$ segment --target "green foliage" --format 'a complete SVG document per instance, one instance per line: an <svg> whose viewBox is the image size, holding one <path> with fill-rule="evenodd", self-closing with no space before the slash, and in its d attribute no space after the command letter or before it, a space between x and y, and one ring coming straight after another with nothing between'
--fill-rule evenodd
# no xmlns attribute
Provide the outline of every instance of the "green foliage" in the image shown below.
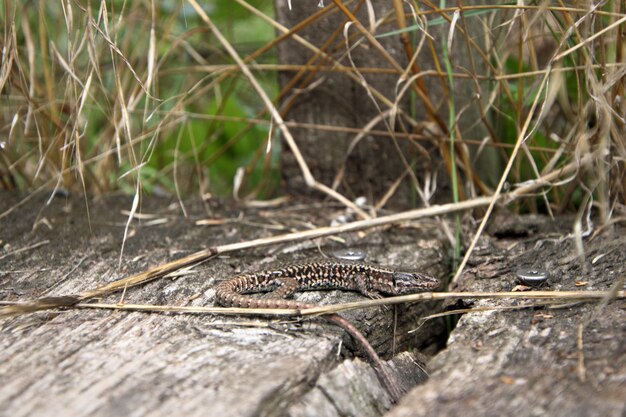
<svg viewBox="0 0 626 417"><path fill-rule="evenodd" d="M18 4L0 8L0 15L15 26L15 57L19 60L23 74L10 83L12 100L3 108L3 125L7 126L16 114L22 127L29 107L21 103L33 103L38 110L29 114L29 130L15 131L15 137L35 135L34 140L12 140L9 158L23 161L12 171L17 183L53 181L62 174L68 187L77 179L76 170L83 170L87 191L104 192L119 189L134 193L139 178L143 192L151 192L158 187L174 194L176 183L183 195L197 192L200 181L214 194L232 193L233 177L240 167L248 168L247 187L253 186L265 178L276 177L277 159L273 154L269 164L263 165L263 158L252 159L265 142L268 134L267 124L247 124L249 118L266 119L261 102L238 70L227 71L221 67L233 62L202 20L186 1L167 1L154 3L115 1L85 3L44 2L22 7ZM252 12L230 0L218 0L201 4L206 13L243 58L274 38L274 29ZM268 76L255 74L270 96L278 90L275 72ZM272 4L261 1L247 1L266 15L272 15ZM271 51L255 59L258 63L273 63L275 59ZM34 97L15 100L17 96L32 90ZM33 161L29 162L22 155L30 155ZM34 66L27 59L32 53ZM77 114L81 100L85 104ZM272 194L269 187L262 194Z"/></svg>

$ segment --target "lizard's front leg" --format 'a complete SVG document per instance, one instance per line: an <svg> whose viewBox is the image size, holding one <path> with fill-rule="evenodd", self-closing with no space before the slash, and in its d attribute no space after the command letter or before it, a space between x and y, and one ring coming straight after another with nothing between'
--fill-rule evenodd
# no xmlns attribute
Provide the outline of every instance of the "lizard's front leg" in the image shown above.
<svg viewBox="0 0 626 417"><path fill-rule="evenodd" d="M356 284L356 289L363 295L372 299L380 299L384 297L377 291L371 289L368 283L368 277L364 275L358 275L355 280Z"/></svg>

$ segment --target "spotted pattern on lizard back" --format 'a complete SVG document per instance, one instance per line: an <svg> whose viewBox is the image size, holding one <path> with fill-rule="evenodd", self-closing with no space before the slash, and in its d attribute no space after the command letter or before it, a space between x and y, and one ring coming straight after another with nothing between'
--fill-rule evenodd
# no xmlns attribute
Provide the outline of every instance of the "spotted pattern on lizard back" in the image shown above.
<svg viewBox="0 0 626 417"><path fill-rule="evenodd" d="M436 290L441 283L435 278L417 272L402 272L367 264L355 262L317 261L308 263L294 264L272 270L240 275L219 284L216 288L216 300L220 305L248 308L302 309L312 306L305 303L285 299L298 291L335 289L355 291L372 298L380 298L381 294L388 295L399 295ZM255 298L245 294L272 291L271 298Z"/></svg>

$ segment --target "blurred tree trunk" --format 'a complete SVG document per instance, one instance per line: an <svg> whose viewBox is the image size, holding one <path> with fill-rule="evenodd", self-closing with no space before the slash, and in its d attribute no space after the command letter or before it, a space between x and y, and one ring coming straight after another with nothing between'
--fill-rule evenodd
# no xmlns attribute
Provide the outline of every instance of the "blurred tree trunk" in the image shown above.
<svg viewBox="0 0 626 417"><path fill-rule="evenodd" d="M351 50L348 58L344 28L349 19L336 6L319 18L315 18L322 10L316 1L294 1L290 10L286 0L275 0L277 20L292 29L309 18L309 23L296 33L349 69L353 68L350 57L358 69L377 68L378 72L362 70L355 81L345 72L314 71L311 67L302 72L284 71L280 73L280 84L284 92L281 107L286 120L312 125L351 128L346 133L317 128L292 128L297 144L316 179L327 185L332 185L341 169L345 168L344 176L338 186L339 191L350 198L365 196L370 203L375 203L385 196L393 184L401 180L400 186L390 201L391 206L404 207L423 203L415 199L415 183L407 173L410 166L422 188L426 176L446 168L441 161L441 149L450 147L446 140L448 102L444 93L445 77L431 74L418 78L433 109L430 114L424 107L424 102L411 88L398 100L398 92L406 85L401 75L376 47L363 37L354 23L345 30ZM278 44L279 64L331 67L334 63L291 38ZM298 165L291 150L285 146L281 158L284 184L289 193L311 192L305 185ZM374 36L399 29L392 1L373 2L375 22L385 18L385 23L376 28ZM376 38L387 53L405 70L408 65L408 57L399 35ZM455 100L458 110L472 98L473 81L466 80L455 83ZM399 109L411 115L419 123L411 127L402 116L388 117L389 105L373 94L374 89L393 103L397 102ZM468 50L461 35L456 35L452 61L467 68ZM416 63L421 71L435 68L427 40L422 43ZM357 1L346 6L363 25L369 27L366 3ZM443 198L449 199L449 178L446 172L437 172L437 190ZM351 143L359 136L355 129L365 129L371 123L373 129L383 133L394 132L401 133L393 138L388 134L366 134L350 152ZM449 28L448 24L428 29L440 60L441 28ZM466 110L463 120L475 124L478 119L478 106L472 106L474 110ZM425 36L421 30L407 33L418 45ZM414 25L413 19L407 15L407 25ZM408 140L407 133L414 135Z"/></svg>

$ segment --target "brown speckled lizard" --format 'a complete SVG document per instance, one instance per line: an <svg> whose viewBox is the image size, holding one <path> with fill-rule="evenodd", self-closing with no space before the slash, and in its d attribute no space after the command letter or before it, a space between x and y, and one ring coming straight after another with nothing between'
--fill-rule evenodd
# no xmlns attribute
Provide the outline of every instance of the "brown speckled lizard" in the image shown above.
<svg viewBox="0 0 626 417"><path fill-rule="evenodd" d="M296 291L337 289L355 291L372 298L380 298L381 294L390 295L400 295L435 290L441 285L437 279L415 272L401 272L362 263L339 261L321 261L292 265L262 272L243 274L221 283L216 288L216 300L219 305L248 308L307 309L314 305L284 298L292 296ZM329 321L345 329L353 338L361 344L372 362L379 378L395 402L402 396L402 389L388 371L380 358L360 331L344 318L336 314L323 316ZM270 298L255 298L245 294L271 291Z"/></svg>

